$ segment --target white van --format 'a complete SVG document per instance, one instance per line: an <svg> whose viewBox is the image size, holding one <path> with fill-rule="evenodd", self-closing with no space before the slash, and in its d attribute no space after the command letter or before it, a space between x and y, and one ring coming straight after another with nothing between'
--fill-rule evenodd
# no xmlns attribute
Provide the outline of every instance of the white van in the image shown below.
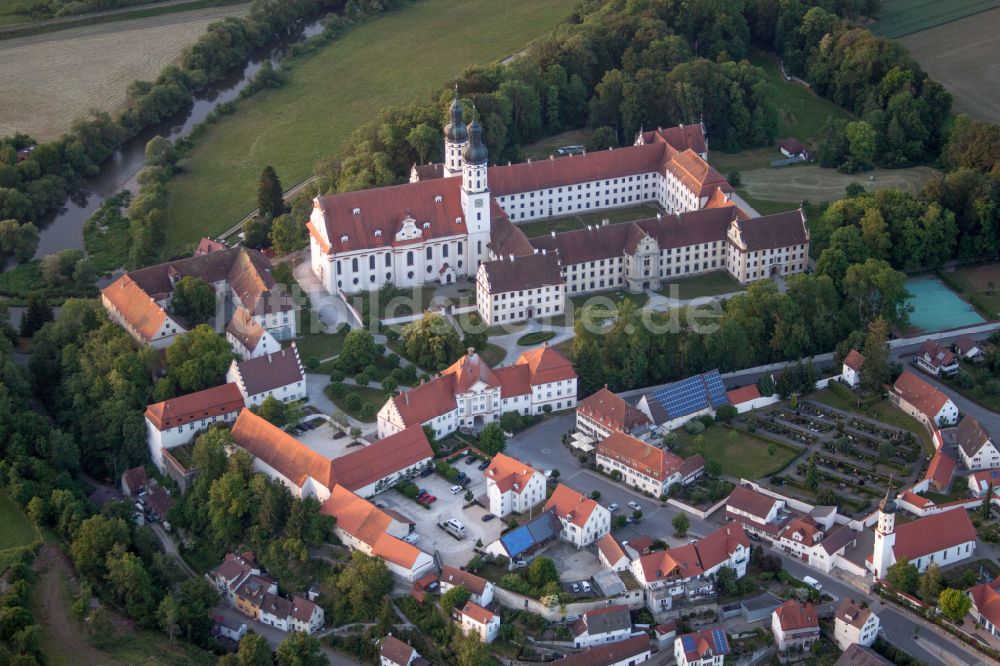
<svg viewBox="0 0 1000 666"><path fill-rule="evenodd" d="M822 590L822 585L819 581L814 578L810 576L806 576L801 580L805 583L814 589L818 590Z"/></svg>
<svg viewBox="0 0 1000 666"><path fill-rule="evenodd" d="M402 540L412 545L417 543L420 539L420 535L416 532L412 532L404 536Z"/></svg>
<svg viewBox="0 0 1000 666"><path fill-rule="evenodd" d="M456 495L462 492L463 491L463 487L459 485L455 485L450 488L450 492L452 495Z"/></svg>

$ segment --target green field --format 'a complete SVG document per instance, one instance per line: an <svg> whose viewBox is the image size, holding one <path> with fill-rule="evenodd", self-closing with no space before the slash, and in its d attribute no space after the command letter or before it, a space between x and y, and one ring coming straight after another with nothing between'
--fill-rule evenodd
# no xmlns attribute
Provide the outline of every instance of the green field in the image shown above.
<svg viewBox="0 0 1000 666"><path fill-rule="evenodd" d="M0 0L0 26L11 25L26 22L31 20L31 8L45 4L42 0Z"/></svg>
<svg viewBox="0 0 1000 666"><path fill-rule="evenodd" d="M184 172L170 183L166 255L177 253L193 245L201 235L217 233L240 221L254 206L258 178L265 165L273 165L287 188L311 175L317 161L336 152L352 131L384 107L422 101L472 63L488 63L521 50L529 41L551 31L575 6L578 0L467 0L459 4L451 0L425 0L359 26L297 64L288 83L281 89L264 92L209 129L182 164Z"/></svg>
<svg viewBox="0 0 1000 666"><path fill-rule="evenodd" d="M987 10L1000 7L1000 0L882 0L879 20L871 26L871 30L879 35L890 38L897 38Z"/></svg>
<svg viewBox="0 0 1000 666"><path fill-rule="evenodd" d="M549 218L516 225L524 232L529 239L547 235L553 232L560 233L585 228L589 225L600 225L607 219L610 225L651 218L663 210L653 204L636 206L583 214Z"/></svg>
<svg viewBox="0 0 1000 666"><path fill-rule="evenodd" d="M38 532L28 519L10 499L4 495L0 495L0 532L0 561L2 561L5 552L31 545L39 538Z"/></svg>
<svg viewBox="0 0 1000 666"><path fill-rule="evenodd" d="M800 451L779 443L775 443L776 450L773 456L768 454L769 441L748 434L742 431L722 425L713 425L697 436L692 436L682 429L675 432L678 444L671 451L684 458L700 453L708 462L715 461L721 465L723 475L738 479L757 480L780 471L799 455Z"/></svg>
<svg viewBox="0 0 1000 666"><path fill-rule="evenodd" d="M976 301L973 305L979 305L989 317L994 319L1000 316L1000 264L993 263L972 267L958 269L946 276L961 288L960 294L964 298Z"/></svg>
<svg viewBox="0 0 1000 666"><path fill-rule="evenodd" d="M662 295L672 297L676 294L678 298L684 300L725 294L745 290L726 270L720 270L688 278L673 280L658 292ZM676 290L671 290L676 284Z"/></svg>
<svg viewBox="0 0 1000 666"><path fill-rule="evenodd" d="M820 97L799 83L784 80L775 57L753 48L748 59L754 65L764 69L771 88L771 98L778 110L777 140L793 136L814 150L824 125L829 117L852 119L852 115L844 109ZM709 162L725 176L734 171L742 171L768 167L770 162L783 157L776 147L752 149L733 154L709 152Z"/></svg>

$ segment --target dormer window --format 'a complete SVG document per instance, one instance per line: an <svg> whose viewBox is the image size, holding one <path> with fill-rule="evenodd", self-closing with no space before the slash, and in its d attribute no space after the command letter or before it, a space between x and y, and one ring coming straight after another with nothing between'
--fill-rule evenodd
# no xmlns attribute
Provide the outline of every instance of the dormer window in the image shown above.
<svg viewBox="0 0 1000 666"><path fill-rule="evenodd" d="M361 209L357 207L352 210L353 215L360 215L361 211Z"/></svg>
<svg viewBox="0 0 1000 666"><path fill-rule="evenodd" d="M341 240L342 243L346 243L348 240L348 236L346 235L342 235L340 240Z"/></svg>
<svg viewBox="0 0 1000 666"><path fill-rule="evenodd" d="M429 222L424 222L422 226L425 229L429 229L431 225L430 224Z"/></svg>
<svg viewBox="0 0 1000 666"><path fill-rule="evenodd" d="M455 219L455 223L457 224L461 224L462 222L462 218L460 217L456 217Z"/></svg>
<svg viewBox="0 0 1000 666"><path fill-rule="evenodd" d="M440 203L443 201L443 197L440 195L435 195L434 199L435 203Z"/></svg>
<svg viewBox="0 0 1000 666"><path fill-rule="evenodd" d="M381 237L382 235L382 230L380 229L376 229L374 232L375 237Z"/></svg>

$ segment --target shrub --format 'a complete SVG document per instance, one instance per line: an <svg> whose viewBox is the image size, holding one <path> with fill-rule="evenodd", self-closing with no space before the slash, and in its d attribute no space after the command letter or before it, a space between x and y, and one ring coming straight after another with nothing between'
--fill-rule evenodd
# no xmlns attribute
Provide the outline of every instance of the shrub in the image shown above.
<svg viewBox="0 0 1000 666"><path fill-rule="evenodd" d="M362 400L360 396L356 393L349 393L344 400L345 406L350 410L356 410L360 409L362 404Z"/></svg>
<svg viewBox="0 0 1000 666"><path fill-rule="evenodd" d="M358 386L367 386L370 380L370 376L363 372L355 375L354 380Z"/></svg>
<svg viewBox="0 0 1000 666"><path fill-rule="evenodd" d="M365 402L362 406L360 412L362 418L367 419L371 419L375 417L377 413L377 407L373 404L369 402Z"/></svg>
<svg viewBox="0 0 1000 666"><path fill-rule="evenodd" d="M729 421L736 417L738 414L737 408L731 405L722 405L716 412L716 420L722 422Z"/></svg>
<svg viewBox="0 0 1000 666"><path fill-rule="evenodd" d="M305 365L308 370L313 370L319 366L319 359L314 356L306 357Z"/></svg>
<svg viewBox="0 0 1000 666"><path fill-rule="evenodd" d="M698 435L704 432L706 428L704 424L699 419L695 419L686 423L684 427L686 432L692 435Z"/></svg>
<svg viewBox="0 0 1000 666"><path fill-rule="evenodd" d="M402 494L408 498L413 499L418 495L419 489L417 485L413 483L408 483L403 485L400 490Z"/></svg>
<svg viewBox="0 0 1000 666"><path fill-rule="evenodd" d="M339 398L343 396L345 392L345 385L339 382L334 382L328 386L327 390L331 398Z"/></svg>

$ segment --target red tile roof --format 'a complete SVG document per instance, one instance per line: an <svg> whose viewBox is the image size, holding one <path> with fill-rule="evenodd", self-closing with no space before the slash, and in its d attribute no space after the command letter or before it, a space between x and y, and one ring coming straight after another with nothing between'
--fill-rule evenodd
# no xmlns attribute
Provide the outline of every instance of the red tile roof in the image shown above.
<svg viewBox="0 0 1000 666"><path fill-rule="evenodd" d="M244 406L244 399L235 383L227 383L197 392L191 393L147 406L145 418L160 431L198 421L224 415L241 410Z"/></svg>
<svg viewBox="0 0 1000 666"><path fill-rule="evenodd" d="M756 492L750 489L740 486L736 486L727 501L727 506L745 512L762 520L766 517L775 503L779 501L771 497Z"/></svg>
<svg viewBox="0 0 1000 666"><path fill-rule="evenodd" d="M814 520L809 516L802 516L791 520L786 526L782 532L781 536L787 539L800 542L809 548L816 544L816 537L821 531ZM800 537L798 540L794 538L796 534Z"/></svg>
<svg viewBox="0 0 1000 666"><path fill-rule="evenodd" d="M587 497L577 491L559 483L542 510L547 511L554 507L559 518L571 522L579 527L585 526L589 518L598 505L596 501Z"/></svg>
<svg viewBox="0 0 1000 666"><path fill-rule="evenodd" d="M471 348L469 352L443 371L442 375L454 375L455 379L453 389L454 393L459 394L465 393L479 381L489 387L499 386L500 381L490 366L483 360L481 356Z"/></svg>
<svg viewBox="0 0 1000 666"><path fill-rule="evenodd" d="M724 562L741 547L750 549L750 540L742 527L736 524L728 524L696 542L679 547L651 553L640 558L640 564L646 581L654 581L664 579L685 579L700 575Z"/></svg>
<svg viewBox="0 0 1000 666"><path fill-rule="evenodd" d="M790 631L811 628L819 628L818 614L814 605L808 602L804 603L790 599L772 612L779 618L779 623L783 631Z"/></svg>
<svg viewBox="0 0 1000 666"><path fill-rule="evenodd" d="M143 465L126 470L123 474L123 481L131 493L135 493L140 487L145 486L148 482L148 476Z"/></svg>
<svg viewBox="0 0 1000 666"><path fill-rule="evenodd" d="M759 390L756 384L750 384L745 386L727 391L727 396L731 404L735 406L747 402L761 398Z"/></svg>
<svg viewBox="0 0 1000 666"><path fill-rule="evenodd" d="M458 408L455 397L455 374L447 374L440 377L424 382L410 390L390 398L394 407L398 412L404 425L408 426L421 424Z"/></svg>
<svg viewBox="0 0 1000 666"><path fill-rule="evenodd" d="M966 415L959 423L957 429L957 443L968 458L973 458L982 448L991 442L991 437L982 426L976 418L970 415Z"/></svg>
<svg viewBox="0 0 1000 666"><path fill-rule="evenodd" d="M788 138L777 141L778 146L794 156L805 151L805 146L798 140L794 138Z"/></svg>
<svg viewBox="0 0 1000 666"><path fill-rule="evenodd" d="M860 371L865 359L861 353L852 348L845 358L844 361L844 365L856 372Z"/></svg>
<svg viewBox="0 0 1000 666"><path fill-rule="evenodd" d="M244 449L277 471L296 485L301 488L309 477L331 489L331 460L314 451L284 431L245 408L240 414L231 430L235 444Z"/></svg>
<svg viewBox="0 0 1000 666"><path fill-rule="evenodd" d="M571 654L553 663L563 666L605 666L609 664L632 663L638 663L637 657L650 650L650 642L647 635L643 634L624 640L592 647L575 654Z"/></svg>
<svg viewBox="0 0 1000 666"><path fill-rule="evenodd" d="M341 486L336 486L332 489L330 498L325 501L321 508L320 513L336 518L336 528L342 530L372 547L391 523L391 517L370 502Z"/></svg>
<svg viewBox="0 0 1000 666"><path fill-rule="evenodd" d="M460 613L468 617L479 624L488 624L495 616L493 613L486 609L471 601L467 601L465 605L461 610Z"/></svg>
<svg viewBox="0 0 1000 666"><path fill-rule="evenodd" d="M424 460L432 460L433 451L421 426L416 425L376 441L367 446L355 449L343 456L333 459L330 466L329 487L339 484L352 491L363 488L379 480L390 476L400 470L408 468Z"/></svg>
<svg viewBox="0 0 1000 666"><path fill-rule="evenodd" d="M226 328L226 332L230 334L249 351L253 351L264 334L265 330L253 317L249 311L240 306L235 312L232 318Z"/></svg>
<svg viewBox="0 0 1000 666"><path fill-rule="evenodd" d="M130 275L126 274L102 290L102 295L131 327L136 330L144 341L149 341L161 328L167 317L166 313L133 279Z"/></svg>
<svg viewBox="0 0 1000 666"><path fill-rule="evenodd" d="M522 353L514 365L527 365L529 369L531 386L537 386L553 382L576 379L577 375L570 361L554 348L545 343L542 346Z"/></svg>
<svg viewBox="0 0 1000 666"><path fill-rule="evenodd" d="M675 149L679 151L690 149L698 153L707 153L708 148L703 129L700 124L692 124L682 125L665 128L659 128L655 131L643 133L643 140L647 143L655 141L662 141L667 143Z"/></svg>
<svg viewBox="0 0 1000 666"><path fill-rule="evenodd" d="M954 343L957 351L964 356L973 350L979 350L980 348L979 344L969 335L962 335L956 339Z"/></svg>
<svg viewBox="0 0 1000 666"><path fill-rule="evenodd" d="M597 541L597 547L608 563L613 565L621 560L621 558L626 557L624 550L615 537L611 533L607 533Z"/></svg>
<svg viewBox="0 0 1000 666"><path fill-rule="evenodd" d="M296 595L292 597L292 607L290 613L292 617L301 622L309 622L316 607L316 604L302 597Z"/></svg>
<svg viewBox="0 0 1000 666"><path fill-rule="evenodd" d="M413 545L387 533L382 533L376 540L372 547L372 555L383 559L406 569L411 569L423 552Z"/></svg>
<svg viewBox="0 0 1000 666"><path fill-rule="evenodd" d="M673 155L665 164L665 169L681 182L685 187L699 197L709 196L714 190L732 191L732 187L724 177L691 149L686 149Z"/></svg>
<svg viewBox="0 0 1000 666"><path fill-rule="evenodd" d="M995 626L1000 626L1000 583L1000 577L996 577L992 582L979 584L967 590L967 594L970 596L974 606L980 614L990 621Z"/></svg>
<svg viewBox="0 0 1000 666"><path fill-rule="evenodd" d="M927 340L922 343L917 352L917 356L922 357L933 367L938 368L949 366L956 362L955 354L946 348L940 345L935 340Z"/></svg>
<svg viewBox="0 0 1000 666"><path fill-rule="evenodd" d="M976 531L965 509L955 509L931 515L895 526L895 541L893 552L897 560L904 558L912 561L924 556L976 540Z"/></svg>
<svg viewBox="0 0 1000 666"><path fill-rule="evenodd" d="M502 494L512 490L517 494L522 493L533 476L540 473L525 463L499 452L492 460L485 473L487 480L492 480Z"/></svg>
<svg viewBox="0 0 1000 666"><path fill-rule="evenodd" d="M863 607L853 599L849 598L844 598L836 612L836 618L859 629L863 628L868 619L872 613L870 607Z"/></svg>
<svg viewBox="0 0 1000 666"><path fill-rule="evenodd" d="M904 371L895 382L894 389L895 393L931 420L935 419L938 414L949 400L945 394L909 371Z"/></svg>
<svg viewBox="0 0 1000 666"><path fill-rule="evenodd" d="M632 406L605 386L605 387L580 402L577 407L577 413L586 417L611 430L616 430L628 433L635 429L650 424L649 420L644 413Z"/></svg>
<svg viewBox="0 0 1000 666"><path fill-rule="evenodd" d="M198 256L227 249L227 245L218 241L206 237L202 237L194 253L194 256Z"/></svg>
<svg viewBox="0 0 1000 666"><path fill-rule="evenodd" d="M235 362L238 375L247 394L253 396L297 383L305 380L304 373L295 343L290 346L268 354Z"/></svg>
<svg viewBox="0 0 1000 666"><path fill-rule="evenodd" d="M635 471L662 483L678 471L683 463L683 459L661 448L652 445L618 431L614 431L597 445L597 455L606 457L618 462Z"/></svg>
<svg viewBox="0 0 1000 666"><path fill-rule="evenodd" d="M730 651L730 646L724 628L720 627L707 628L702 630L679 636L674 641L680 640L684 646L684 638L689 636L693 639L690 643L694 649L685 651L685 658L689 661L696 661L710 654L718 654L727 655ZM722 637L725 638L725 644L720 652L716 652L716 647L713 635L716 629L720 629Z"/></svg>
<svg viewBox="0 0 1000 666"><path fill-rule="evenodd" d="M956 461L945 453L938 451L933 457L928 468L925 478L930 480L936 485L938 489L945 489L950 483L956 467Z"/></svg>
<svg viewBox="0 0 1000 666"><path fill-rule="evenodd" d="M703 569L709 570L728 559L741 547L745 549L750 549L750 539L740 524L728 524L697 541L694 545L698 554L699 560Z"/></svg>
<svg viewBox="0 0 1000 666"><path fill-rule="evenodd" d="M453 586L462 586L471 593L478 595L482 595L486 588L487 580L469 572L447 565L442 568L439 579L441 583L447 583Z"/></svg>
<svg viewBox="0 0 1000 666"><path fill-rule="evenodd" d="M381 643L379 653L381 658L389 660L390 662L399 666L408 666L416 651L412 646L390 635L384 638Z"/></svg>

